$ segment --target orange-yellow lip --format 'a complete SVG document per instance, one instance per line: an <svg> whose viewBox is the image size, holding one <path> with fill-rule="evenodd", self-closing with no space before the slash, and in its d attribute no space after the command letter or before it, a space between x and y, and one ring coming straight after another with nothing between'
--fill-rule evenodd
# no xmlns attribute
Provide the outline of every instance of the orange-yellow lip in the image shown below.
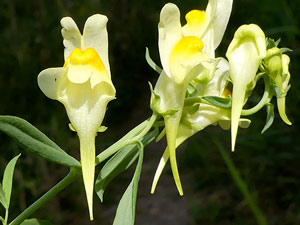
<svg viewBox="0 0 300 225"><path fill-rule="evenodd" d="M197 25L204 23L205 19L206 19L206 15L205 11L197 10L192 10L188 12L185 17L188 25L195 25L199 24Z"/></svg>
<svg viewBox="0 0 300 225"><path fill-rule="evenodd" d="M92 66L97 70L102 73L104 72L102 71L106 71L106 69L100 57L96 51L92 48L87 48L86 50L78 49L80 48L75 48L68 58L67 58L65 62L64 67L68 67L68 65L80 65L82 66L87 65ZM106 72L105 74L108 76L108 75Z"/></svg>
<svg viewBox="0 0 300 225"><path fill-rule="evenodd" d="M176 58L179 56L187 57L198 52L201 52L204 46L202 40L194 36L185 36L187 37L182 37L179 41L174 47L171 53L171 57Z"/></svg>

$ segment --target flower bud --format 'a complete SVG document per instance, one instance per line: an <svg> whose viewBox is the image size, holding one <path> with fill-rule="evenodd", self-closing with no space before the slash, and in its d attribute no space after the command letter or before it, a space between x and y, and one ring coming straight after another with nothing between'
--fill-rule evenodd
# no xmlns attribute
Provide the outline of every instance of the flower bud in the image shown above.
<svg viewBox="0 0 300 225"><path fill-rule="evenodd" d="M234 37L228 48L226 55L229 61L230 69L230 76L233 85L232 100L231 123L231 131L232 151L234 151L238 127L240 117L243 106L245 102L245 95L249 84L255 80L256 74L261 61L266 55L266 47L265 36L263 32L260 27L254 24L244 25L238 28L238 29L235 33Z"/></svg>

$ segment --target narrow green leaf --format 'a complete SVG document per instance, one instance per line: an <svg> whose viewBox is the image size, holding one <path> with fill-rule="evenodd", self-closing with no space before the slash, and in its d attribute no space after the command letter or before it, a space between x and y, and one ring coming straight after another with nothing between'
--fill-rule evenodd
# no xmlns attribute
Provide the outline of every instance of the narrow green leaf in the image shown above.
<svg viewBox="0 0 300 225"><path fill-rule="evenodd" d="M4 194L5 194L5 198L7 202L7 208L9 207L11 194L12 188L13 176L16 163L21 154L15 156L7 165L5 169L2 182Z"/></svg>
<svg viewBox="0 0 300 225"><path fill-rule="evenodd" d="M27 219L20 224L23 225L53 225L52 223L46 220L41 220L37 219L33 218L35 219Z"/></svg>
<svg viewBox="0 0 300 225"><path fill-rule="evenodd" d="M195 96L191 97L185 98L185 102L184 103L185 106L192 106L196 104L202 103L203 101L202 97L198 96Z"/></svg>
<svg viewBox="0 0 300 225"><path fill-rule="evenodd" d="M136 198L137 196L138 184L140 177L142 165L143 157L143 145L141 142L139 145L139 158L137 166L132 180L122 197L119 203L113 225L134 225L135 217Z"/></svg>
<svg viewBox="0 0 300 225"><path fill-rule="evenodd" d="M103 195L106 187L111 181L113 179L119 174L128 168L136 159L138 155L138 151L135 145L128 145L119 151L109 160L107 162L101 170L96 180L95 186L95 190L97 194L101 201L102 203L103 201Z"/></svg>
<svg viewBox="0 0 300 225"><path fill-rule="evenodd" d="M268 103L267 105L266 103L267 117L266 122L264 127L262 131L261 132L262 135L272 124L274 120L274 105L270 103Z"/></svg>
<svg viewBox="0 0 300 225"><path fill-rule="evenodd" d="M126 170L132 165L137 158L139 153L138 154L138 150L137 146L132 144L124 147L117 152L113 157L108 160L101 170L96 180L95 186L95 190L97 194L101 201L103 201L103 195L105 190L107 186L117 175ZM158 130L154 130L154 131L148 133L142 140L143 145L146 146L155 139L155 138L158 134Z"/></svg>
<svg viewBox="0 0 300 225"><path fill-rule="evenodd" d="M7 201L5 195L5 194L2 187L1 182L0 185L0 202L6 210L8 207Z"/></svg>
<svg viewBox="0 0 300 225"><path fill-rule="evenodd" d="M74 158L69 155L64 151L44 134L32 125L26 121L20 118L12 116L0 116L0 131L2 131L16 140L17 143L26 150L46 159L53 162L63 165L71 167L80 167L80 163Z"/></svg>
<svg viewBox="0 0 300 225"><path fill-rule="evenodd" d="M147 47L146 50L145 57L148 64L148 65L158 73L160 74L162 71L162 69L157 65L156 64L151 58L149 53L149 49Z"/></svg>
<svg viewBox="0 0 300 225"><path fill-rule="evenodd" d="M4 218L0 216L0 220L3 224L5 222Z"/></svg>
<svg viewBox="0 0 300 225"><path fill-rule="evenodd" d="M202 98L211 104L221 108L228 109L232 108L231 107L231 97L223 98L224 97L210 96L206 96L202 97Z"/></svg>

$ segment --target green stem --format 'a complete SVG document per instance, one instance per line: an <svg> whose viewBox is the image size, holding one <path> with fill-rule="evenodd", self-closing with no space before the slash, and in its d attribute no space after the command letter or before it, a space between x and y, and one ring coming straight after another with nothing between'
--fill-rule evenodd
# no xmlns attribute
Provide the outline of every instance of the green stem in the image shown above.
<svg viewBox="0 0 300 225"><path fill-rule="evenodd" d="M96 157L96 165L97 165L104 161L108 158L114 154L119 150L125 146L140 140L143 137L147 134L152 127L157 118L157 117L154 113L149 119L143 122L133 129L118 141L105 150Z"/></svg>
<svg viewBox="0 0 300 225"><path fill-rule="evenodd" d="M132 139L127 142L131 142L130 143L136 142L138 141L146 135L152 127L157 118L157 115L155 114L153 114L149 120L147 125L142 131L139 135L136 136Z"/></svg>
<svg viewBox="0 0 300 225"><path fill-rule="evenodd" d="M264 81L265 88L263 96L258 104L253 107L250 109L248 109L242 110L241 115L246 116L251 115L257 112L261 109L268 103L271 101L273 95L271 93L271 82L267 77L263 77Z"/></svg>
<svg viewBox="0 0 300 225"><path fill-rule="evenodd" d="M75 181L80 175L80 169L76 168L71 168L69 174L62 180L46 193L41 197L25 210L10 223L9 225L17 225L21 224L24 220L31 216L32 214L46 203L49 201L60 192L65 189L68 185Z"/></svg>
<svg viewBox="0 0 300 225"><path fill-rule="evenodd" d="M9 210L8 207L5 211L5 214L4 223L2 224L7 225L8 219Z"/></svg>
<svg viewBox="0 0 300 225"><path fill-rule="evenodd" d="M246 109L242 110L241 115L246 116L251 115L257 112L261 109L268 103L270 102L270 94L268 90L265 90L264 94L263 95L263 96L258 104L253 107L249 109Z"/></svg>
<svg viewBox="0 0 300 225"><path fill-rule="evenodd" d="M250 192L249 191L247 186L245 182L244 182L239 174L237 169L234 164L229 155L220 143L221 142L215 141L215 143L225 163L228 168L235 183L239 189L242 193L247 202L255 217L259 225L267 225L267 222L262 212L254 200Z"/></svg>
<svg viewBox="0 0 300 225"><path fill-rule="evenodd" d="M96 165L97 165L104 161L123 147L124 147L124 142L128 139L130 139L135 136L143 130L147 126L148 122L147 120L146 120L134 128L124 136L118 141L116 142L108 148L96 156Z"/></svg>

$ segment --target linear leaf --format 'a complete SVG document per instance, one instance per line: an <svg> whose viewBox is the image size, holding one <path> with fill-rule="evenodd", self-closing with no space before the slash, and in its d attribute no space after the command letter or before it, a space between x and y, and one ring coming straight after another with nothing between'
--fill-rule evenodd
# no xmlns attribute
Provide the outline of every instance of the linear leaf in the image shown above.
<svg viewBox="0 0 300 225"><path fill-rule="evenodd" d="M5 194L2 187L1 182L0 185L0 202L6 210L8 207L7 201L5 197Z"/></svg>
<svg viewBox="0 0 300 225"><path fill-rule="evenodd" d="M143 158L143 147L142 143L140 143L139 148L139 158L137 166L132 180L122 197L119 203L113 225L134 225L135 217L135 211L137 192L139 179L140 179L141 170Z"/></svg>
<svg viewBox="0 0 300 225"><path fill-rule="evenodd" d="M5 198L7 202L7 208L9 207L11 194L12 188L13 176L16 163L21 154L15 156L7 165L5 169L2 182L4 194L5 194Z"/></svg>
<svg viewBox="0 0 300 225"><path fill-rule="evenodd" d="M272 124L274 120L274 105L270 103L268 103L267 105L266 103L267 117L266 122L264 127L262 131L261 132L262 135Z"/></svg>
<svg viewBox="0 0 300 225"><path fill-rule="evenodd" d="M138 154L138 149L136 145L128 145L119 150L113 157L108 160L101 170L96 180L95 186L95 190L97 194L101 201L103 201L103 196L105 189L107 186L117 175L126 170L132 165L137 158L139 153ZM145 135L145 136L142 140L143 145L146 146L151 142L154 140L158 133L158 132L159 131L155 130Z"/></svg>
<svg viewBox="0 0 300 225"><path fill-rule="evenodd" d="M230 109L231 107L231 97L223 98L224 97L210 96L206 96L202 97L202 98L207 101L211 104L221 108Z"/></svg>
<svg viewBox="0 0 300 225"><path fill-rule="evenodd" d="M20 118L12 116L0 116L0 130L15 139L18 144L26 150L46 159L53 162L63 165L73 167L80 167L80 163L74 158L69 155L64 151L44 134L35 127L28 122Z"/></svg>

